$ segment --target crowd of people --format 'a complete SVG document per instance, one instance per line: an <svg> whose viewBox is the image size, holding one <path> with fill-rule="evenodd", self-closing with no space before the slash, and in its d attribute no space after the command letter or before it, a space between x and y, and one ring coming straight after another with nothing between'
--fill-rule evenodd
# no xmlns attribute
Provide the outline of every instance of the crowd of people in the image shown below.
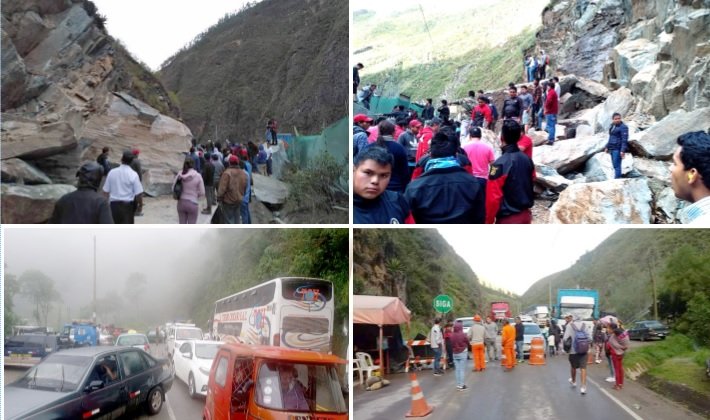
<svg viewBox="0 0 710 420"><path fill-rule="evenodd" d="M449 104L445 99L435 111L432 98L428 98L420 116L416 110L399 105L389 113L374 118L366 114L355 114L353 121L353 168L354 224L461 223L532 224L532 208L534 204L533 184L536 177L530 129L540 131L544 119L548 145L554 145L556 137L555 129L559 110L560 85L557 76L542 82L539 76L544 75L544 67L539 67L534 73L532 85L519 88L510 82L500 113L491 99L481 91L469 91L466 98L453 102L463 109L460 121L452 120ZM681 219L683 223L709 224L710 215L710 134L699 131L680 135L674 162L672 185L677 197L690 202ZM608 141L604 150L610 156L615 178L622 178L622 161L629 148L629 130L619 113L614 113L608 132ZM481 140L485 129L494 130L499 127L501 155L495 160L492 146ZM365 89L372 95L373 84L358 92L359 98Z"/></svg>
<svg viewBox="0 0 710 420"><path fill-rule="evenodd" d="M433 355L433 376L443 376L446 372L441 366L441 356L446 353L446 363L455 368L455 380L457 390L462 391L469 389L465 383L465 370L470 349L473 355L473 372L484 372L487 364L500 360L505 373L511 372L517 364L524 363L524 326L520 316L515 318L515 323L511 324L508 318L503 318L499 334L499 325L488 316L484 323L480 315L475 315L467 333L463 333L463 321L447 321L442 330L442 318L436 318L428 336ZM550 356L567 354L570 367L570 376L568 380L571 387L580 386L580 392L583 396L587 391L587 364L590 356L595 364L602 363L602 354L607 361L610 374L605 380L614 383L613 389L622 390L624 382L623 357L629 346L629 335L617 318L609 317L594 321L594 326L590 332L583 321L572 314L565 314L565 324L560 326L555 320L549 321L542 329L546 352ZM500 353L496 343L496 338L500 333L501 339ZM579 382L576 378L579 370Z"/></svg>
<svg viewBox="0 0 710 420"><path fill-rule="evenodd" d="M199 145L193 140L193 145L184 155L183 167L174 178L172 185L173 196L177 201L176 207L179 224L195 224L200 210L199 205L204 199L205 207L200 211L206 215L212 215L212 223L240 224L251 224L249 205L252 196L253 174L257 173L269 177L272 173L272 145L276 142L276 122L269 119L264 142L258 145L250 140L247 144L211 142ZM77 190L60 198L55 205L50 223L97 223L134 224L136 216L143 216L143 172L138 149L124 150L119 166L109 162L110 147L104 147L95 162L84 162L77 172ZM217 206L218 210L213 212L212 206Z"/></svg>

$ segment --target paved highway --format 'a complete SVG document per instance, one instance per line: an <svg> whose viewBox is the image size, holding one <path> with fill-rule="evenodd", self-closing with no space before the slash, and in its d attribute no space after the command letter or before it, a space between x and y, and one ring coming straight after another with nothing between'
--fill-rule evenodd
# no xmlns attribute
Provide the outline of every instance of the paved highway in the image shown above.
<svg viewBox="0 0 710 420"><path fill-rule="evenodd" d="M472 373L473 361L469 360L466 372L466 383L469 389L465 391L456 391L454 371L449 369L444 376L434 377L431 370L426 369L416 374L426 401L435 407L428 419L576 419L622 420L631 419L699 419L702 418L627 379L624 391L614 391L604 379L609 373L606 363L590 366L587 394L582 397L578 386L572 389L568 383L569 367L566 355L548 358L545 366L530 366L527 362L519 365L511 372L504 372L499 362L489 363L485 372ZM411 388L408 374L393 374L388 377L393 384L378 391L364 391L359 385L354 388L354 418L358 420L403 418L411 407Z"/></svg>

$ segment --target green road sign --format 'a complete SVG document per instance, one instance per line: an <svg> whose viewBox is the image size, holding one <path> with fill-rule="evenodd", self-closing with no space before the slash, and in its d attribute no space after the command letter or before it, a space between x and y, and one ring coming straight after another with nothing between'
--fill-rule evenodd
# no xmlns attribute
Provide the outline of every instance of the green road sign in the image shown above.
<svg viewBox="0 0 710 420"><path fill-rule="evenodd" d="M450 296L446 295L438 295L433 302L433 307L437 312L446 313L450 312L453 308L453 302Z"/></svg>

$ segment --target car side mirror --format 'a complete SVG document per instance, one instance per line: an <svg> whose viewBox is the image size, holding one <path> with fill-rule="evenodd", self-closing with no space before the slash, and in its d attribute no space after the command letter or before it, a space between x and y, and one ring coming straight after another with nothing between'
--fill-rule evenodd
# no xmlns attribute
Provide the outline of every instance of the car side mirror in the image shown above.
<svg viewBox="0 0 710 420"><path fill-rule="evenodd" d="M192 353L190 352L183 352L182 355L185 358L192 359Z"/></svg>
<svg viewBox="0 0 710 420"><path fill-rule="evenodd" d="M86 392L92 392L99 389L103 388L104 384L103 381L99 380L94 380L89 383L89 384L85 389Z"/></svg>

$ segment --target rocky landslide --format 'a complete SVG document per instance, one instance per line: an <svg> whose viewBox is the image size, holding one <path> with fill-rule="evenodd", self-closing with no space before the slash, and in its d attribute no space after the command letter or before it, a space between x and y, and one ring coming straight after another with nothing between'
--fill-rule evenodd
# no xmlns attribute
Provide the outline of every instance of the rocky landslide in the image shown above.
<svg viewBox="0 0 710 420"><path fill-rule="evenodd" d="M675 223L685 203L675 198L670 181L671 160L678 136L689 131L708 130L710 123L710 1L638 0L554 1L542 13L543 28L537 35L537 48L546 50L551 56L552 71L560 77L561 93L557 132L558 141L554 146L536 145L534 153L537 175L537 189L554 202L550 207L549 219L539 222L550 223ZM612 115L618 111L629 128L630 149L622 164L623 180L615 180L609 156L603 152ZM546 133L534 132L534 136Z"/></svg>
<svg viewBox="0 0 710 420"><path fill-rule="evenodd" d="M60 196L73 188L77 169L83 161L94 160L105 145L111 148L110 161L117 164L124 149L139 148L142 163L144 188L148 194L166 193L173 175L182 165L182 152L189 147L192 135L188 127L170 115L177 116L177 107L171 103L165 90L159 82L105 32L102 18L91 1L73 0L30 0L26 1L2 0L2 223L34 223L46 221L49 215L44 209Z"/></svg>

